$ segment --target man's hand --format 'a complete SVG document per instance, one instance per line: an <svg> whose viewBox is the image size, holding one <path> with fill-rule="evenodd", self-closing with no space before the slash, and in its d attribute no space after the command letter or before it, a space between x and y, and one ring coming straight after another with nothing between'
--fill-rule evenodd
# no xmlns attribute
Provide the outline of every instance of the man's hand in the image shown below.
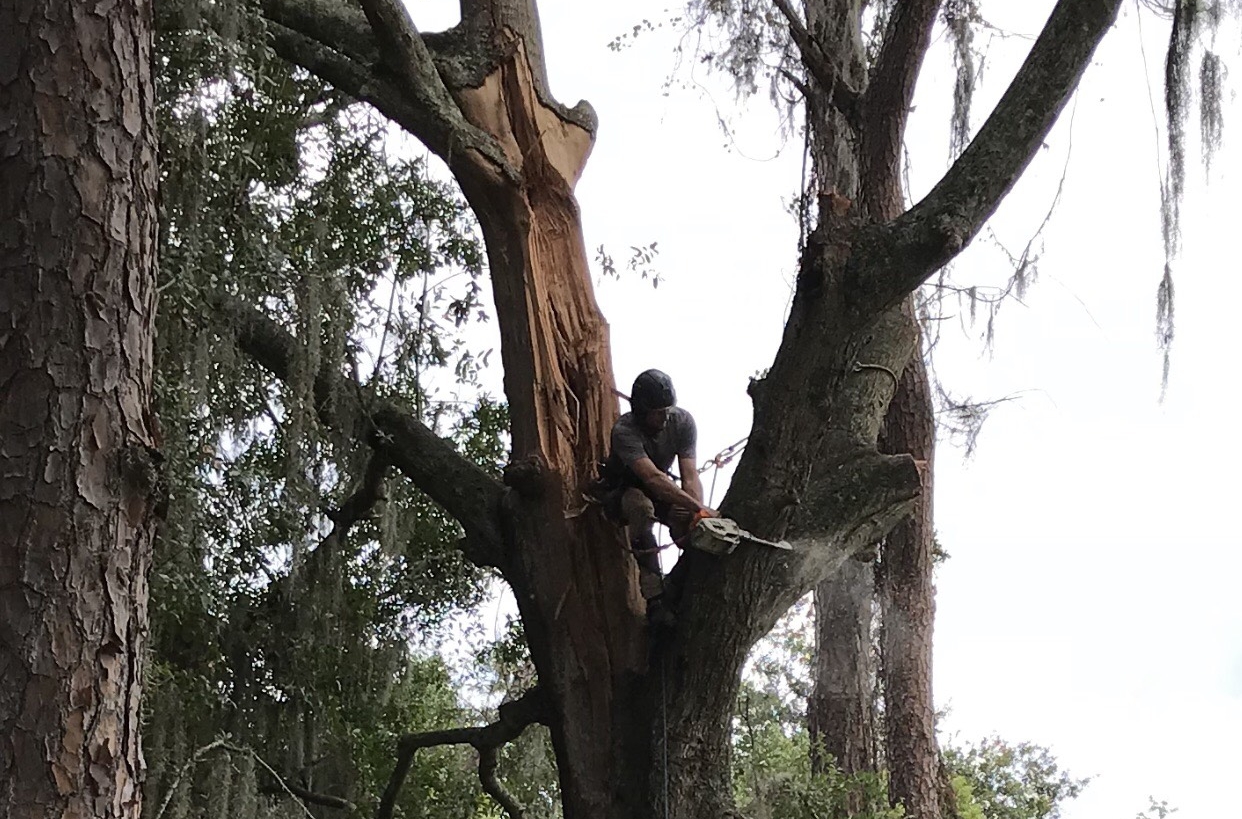
<svg viewBox="0 0 1242 819"><path fill-rule="evenodd" d="M692 525L697 523L701 520L707 518L716 518L720 517L720 513L716 510L703 506L695 513L692 519Z"/></svg>

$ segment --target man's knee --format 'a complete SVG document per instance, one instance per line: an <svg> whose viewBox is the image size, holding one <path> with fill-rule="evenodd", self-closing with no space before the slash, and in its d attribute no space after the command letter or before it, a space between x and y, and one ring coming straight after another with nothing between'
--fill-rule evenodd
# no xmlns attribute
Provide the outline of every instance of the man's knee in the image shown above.
<svg viewBox="0 0 1242 819"><path fill-rule="evenodd" d="M647 526L654 521L655 511L653 502L647 495L637 488L626 489L621 498L621 508L623 519L626 525L634 528Z"/></svg>
<svg viewBox="0 0 1242 819"><path fill-rule="evenodd" d="M639 574L639 581L640 593L645 600L649 600L661 596L665 590L663 577L659 570L652 571L651 569L640 565Z"/></svg>

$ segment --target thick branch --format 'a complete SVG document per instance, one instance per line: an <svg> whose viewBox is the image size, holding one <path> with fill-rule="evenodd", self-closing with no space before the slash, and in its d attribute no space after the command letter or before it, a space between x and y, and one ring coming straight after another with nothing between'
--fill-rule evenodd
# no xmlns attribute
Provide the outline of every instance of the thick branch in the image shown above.
<svg viewBox="0 0 1242 819"><path fill-rule="evenodd" d="M867 228L855 246L849 265L859 299L860 316L873 315L893 307L966 246L999 205L1034 156L1077 85L1096 48L1112 24L1123 0L1059 0L1022 67L974 140L935 187L922 201L889 225Z"/></svg>
<svg viewBox="0 0 1242 819"><path fill-rule="evenodd" d="M269 21L299 34L366 67L373 67L381 62L380 50L367 17L360 7L335 0L262 0L262 15ZM444 85L452 92L468 87L476 87L494 67L495 57L482 39L459 26L442 32L417 32Z"/></svg>
<svg viewBox="0 0 1242 819"><path fill-rule="evenodd" d="M512 180L518 180L518 174L493 138L467 121L436 72L424 47L428 62L390 73L374 71L363 53L354 58L347 51L337 50L303 31L273 20L268 25L274 50L283 58L304 68L349 96L372 105L422 142L455 171L470 170L476 156L481 157L495 172ZM331 24L320 20L313 25L301 20L302 28L322 34ZM350 37L349 48L362 47Z"/></svg>
<svg viewBox="0 0 1242 819"><path fill-rule="evenodd" d="M456 104L452 99L447 88L439 76L429 51L414 23L401 0L360 0L383 60L401 79L415 95L434 109L456 111Z"/></svg>
<svg viewBox="0 0 1242 819"><path fill-rule="evenodd" d="M387 402L363 403L360 386L327 365L317 376L314 388L318 414L325 424L346 435L364 440L380 452L441 507L462 524L467 534L467 556L478 565L499 566L502 562L502 541L498 522L501 497L504 491L500 484L456 451L450 442L443 439L401 409ZM297 339L269 318L232 297L217 297L215 307L224 316L240 349L281 380L289 380L297 357Z"/></svg>
<svg viewBox="0 0 1242 819"><path fill-rule="evenodd" d="M479 748L479 761L478 772L480 781L484 791L492 797L506 812L511 819L523 819L524 809L520 802L508 791L500 781L496 773L499 763L499 749L495 746Z"/></svg>
<svg viewBox="0 0 1242 819"><path fill-rule="evenodd" d="M799 51L801 59L808 72L824 91L830 102L851 124L858 125L860 93L850 86L842 74L834 68L821 47L814 39L788 0L772 0L788 23L791 37ZM801 82L795 81L795 85L801 86ZM809 96L804 89L804 96Z"/></svg>
<svg viewBox="0 0 1242 819"><path fill-rule="evenodd" d="M537 686L530 689L516 700L500 705L497 721L486 726L450 729L405 735L399 740L397 761L377 812L377 819L391 819L398 795L411 766L414 755L418 749L457 744L469 744L478 750L480 755L479 773L484 789L501 804L513 819L520 819L523 809L496 779L497 750L503 745L515 739L530 725L536 723L546 724L549 717L549 705L542 690Z"/></svg>
<svg viewBox="0 0 1242 819"><path fill-rule="evenodd" d="M821 474L815 476L800 502L798 511L786 536L795 546L803 542L813 544L824 539L843 546L846 553L852 553L878 541L907 513L921 492L921 479L915 460L907 455L886 455L868 450L837 465L825 468ZM813 577L801 585L813 586L821 578ZM854 522L852 526L845 526L849 520Z"/></svg>
<svg viewBox="0 0 1242 819"><path fill-rule="evenodd" d="M364 65L373 65L380 59L368 19L357 6L336 0L262 0L262 14L266 19L316 41L328 48Z"/></svg>
<svg viewBox="0 0 1242 819"><path fill-rule="evenodd" d="M378 503L387 498L384 479L391 464L385 453L376 451L368 461L361 484L338 508L327 513L328 517L334 522L335 527L343 530L342 534L365 517Z"/></svg>
<svg viewBox="0 0 1242 819"><path fill-rule="evenodd" d="M861 190L867 198L873 215L885 221L895 217L903 205L900 183L900 158L906 122L924 57L931 42L934 22L942 0L901 0L892 10L881 49L871 74L862 104L865 118L864 136L865 140Z"/></svg>

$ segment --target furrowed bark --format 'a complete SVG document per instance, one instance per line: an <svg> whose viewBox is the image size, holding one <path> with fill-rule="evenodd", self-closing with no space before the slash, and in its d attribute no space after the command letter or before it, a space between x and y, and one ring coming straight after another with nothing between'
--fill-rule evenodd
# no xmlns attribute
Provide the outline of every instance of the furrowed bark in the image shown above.
<svg viewBox="0 0 1242 819"><path fill-rule="evenodd" d="M0 815L36 819L138 819L141 806L140 698L147 623L147 578L158 495L158 440L151 411L156 229L155 111L151 67L151 6L138 0L91 5L61 0L36 4L0 4L0 288L0 657Z"/></svg>
<svg viewBox="0 0 1242 819"><path fill-rule="evenodd" d="M457 452L451 443L439 437L406 412L386 402L364 403L362 387L333 368L330 361L316 377L315 395L319 417L328 426L372 446L465 527L467 557L480 566L502 566L504 561L500 514L503 486ZM233 333L239 348L279 379L288 381L294 369L299 347L294 336L270 318L230 297L218 295L213 302L224 320L219 324Z"/></svg>
<svg viewBox="0 0 1242 819"><path fill-rule="evenodd" d="M896 526L883 541L879 577L881 609L881 667L885 700L885 744L891 802L902 805L910 819L938 819L941 815L942 761L935 735L935 712L932 685L932 645L934 618L933 555L934 551L933 498L935 423L926 367L921 357L915 357L902 375L902 383L887 415L880 446L889 452L907 453L924 464L922 494L913 514Z"/></svg>

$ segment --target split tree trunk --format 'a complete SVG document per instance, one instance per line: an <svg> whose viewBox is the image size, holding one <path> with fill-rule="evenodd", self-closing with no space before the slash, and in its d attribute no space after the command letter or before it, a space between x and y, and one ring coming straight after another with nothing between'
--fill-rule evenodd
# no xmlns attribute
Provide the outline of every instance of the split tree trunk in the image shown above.
<svg viewBox="0 0 1242 819"><path fill-rule="evenodd" d="M650 811L651 707L642 695L648 669L643 610L632 563L619 530L581 495L602 459L617 411L607 325L595 301L574 189L595 138L590 129L552 100L546 87L537 18L532 4L499 4L503 36L519 35L512 52L478 86L456 94L466 118L498 141L519 180L489 172L457 175L484 231L501 335L506 395L510 403L513 464L506 479L512 488L507 514L514 527L503 570L515 593L541 683L550 694L554 712L551 729L567 817L639 817Z"/></svg>
<svg viewBox="0 0 1242 819"><path fill-rule="evenodd" d="M36 819L135 819L139 816L143 765L139 744L142 659L147 626L147 579L153 523L152 500L157 468L150 411L155 290L156 182L149 4L138 0L101 4L59 0L36 4L0 4L0 259L0 577L0 815Z"/></svg>

